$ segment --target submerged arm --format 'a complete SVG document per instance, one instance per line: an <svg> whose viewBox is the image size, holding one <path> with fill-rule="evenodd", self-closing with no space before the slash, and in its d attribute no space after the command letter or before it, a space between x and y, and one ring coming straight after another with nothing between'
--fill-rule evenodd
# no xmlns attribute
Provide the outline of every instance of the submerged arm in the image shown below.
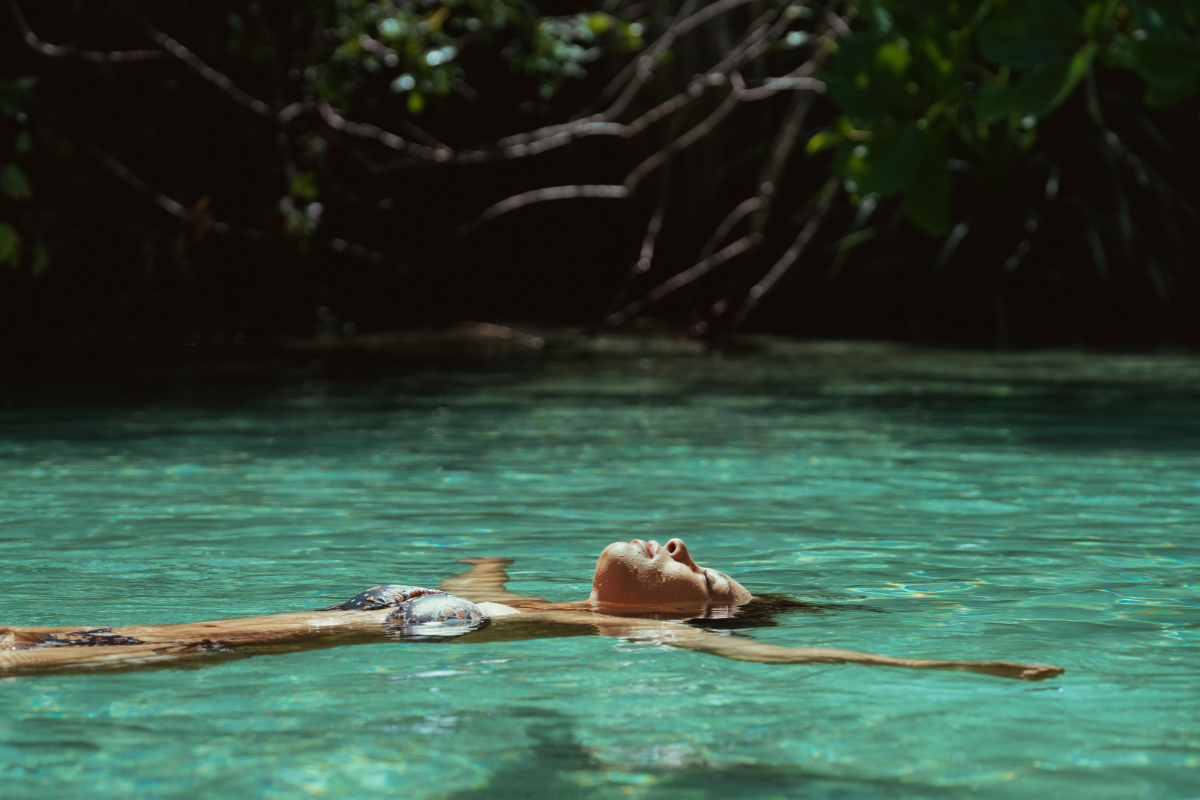
<svg viewBox="0 0 1200 800"><path fill-rule="evenodd" d="M546 603L542 598L518 595L506 589L505 584L510 580L504 568L514 561L510 558L489 557L460 559L460 563L471 564L471 570L441 581L437 588L476 603L489 602L507 605L529 603Z"/></svg>
<svg viewBox="0 0 1200 800"><path fill-rule="evenodd" d="M1033 681L1056 677L1064 672L1063 668L1056 666L993 660L947 660L902 658L831 648L809 647L783 647L744 639L715 635L689 629L700 636L686 635L664 642L672 646L708 653L736 660L781 664L816 663L840 664L848 663L916 669L960 671Z"/></svg>
<svg viewBox="0 0 1200 800"><path fill-rule="evenodd" d="M626 640L656 643L736 660L775 664L848 663L918 669L959 671L1035 681L1056 677L1064 672L1062 667L1048 665L992 660L943 660L902 658L831 648L809 647L783 647L741 638L717 635L676 623L557 611L536 611L522 614L521 619L529 619L536 614L548 622L586 622L595 626L602 635Z"/></svg>

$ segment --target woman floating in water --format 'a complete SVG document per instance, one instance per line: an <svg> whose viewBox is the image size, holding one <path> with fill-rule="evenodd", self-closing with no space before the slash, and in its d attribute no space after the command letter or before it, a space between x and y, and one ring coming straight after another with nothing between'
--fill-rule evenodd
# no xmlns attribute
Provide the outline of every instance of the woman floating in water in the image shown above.
<svg viewBox="0 0 1200 800"><path fill-rule="evenodd" d="M459 641L490 642L594 633L624 640L650 642L738 660L778 664L845 663L970 672L1026 680L1040 680L1062 675L1062 667L989 660L959 661L899 658L830 648L784 647L713 633L679 623L700 618L738 617L764 602L724 573L697 565L681 539L672 539L665 545L636 539L607 546L597 561L589 600L554 604L540 598L515 595L506 589L508 558L463 559L472 569L442 582L437 590L395 584L373 587L342 604L318 611L172 625L0 627L0 673L15 674L69 667L113 667L290 652L381 640L383 636L434 639L457 636Z"/></svg>

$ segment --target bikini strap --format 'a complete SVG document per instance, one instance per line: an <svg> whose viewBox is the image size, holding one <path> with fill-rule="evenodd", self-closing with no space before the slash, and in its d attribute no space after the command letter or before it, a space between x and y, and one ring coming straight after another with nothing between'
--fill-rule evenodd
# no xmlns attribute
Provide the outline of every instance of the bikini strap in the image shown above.
<svg viewBox="0 0 1200 800"><path fill-rule="evenodd" d="M390 584L371 587L346 602L318 610L375 610L383 608L396 607L413 599L429 595L445 595L446 593L439 590L400 584Z"/></svg>

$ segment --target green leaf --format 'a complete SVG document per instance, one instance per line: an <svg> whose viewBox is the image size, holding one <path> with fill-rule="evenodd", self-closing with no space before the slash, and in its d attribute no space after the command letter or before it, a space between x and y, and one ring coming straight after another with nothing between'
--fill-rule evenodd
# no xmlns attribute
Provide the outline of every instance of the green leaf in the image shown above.
<svg viewBox="0 0 1200 800"><path fill-rule="evenodd" d="M22 238L19 232L11 225L0 221L0 264L6 264L14 267L18 265L20 260L20 247Z"/></svg>
<svg viewBox="0 0 1200 800"><path fill-rule="evenodd" d="M1090 39L1100 37L1111 22L1113 17L1116 12L1119 0L1100 0L1089 5L1083 14L1082 27Z"/></svg>
<svg viewBox="0 0 1200 800"><path fill-rule="evenodd" d="M811 155L833 147L840 143L844 138L839 132L826 130L820 131L810 138L806 146L806 152Z"/></svg>
<svg viewBox="0 0 1200 800"><path fill-rule="evenodd" d="M294 197L305 202L311 202L316 200L319 195L319 187L317 176L311 172L300 172L295 175L291 182L290 189L290 194Z"/></svg>
<svg viewBox="0 0 1200 800"><path fill-rule="evenodd" d="M1135 46L1137 42L1128 36L1116 36L1111 38L1107 46L1099 55L1105 66L1121 69L1133 70L1136 66Z"/></svg>
<svg viewBox="0 0 1200 800"><path fill-rule="evenodd" d="M1172 9L1163 7L1170 4L1162 3L1146 3L1135 0L1127 3L1136 20L1149 31L1158 36L1170 35L1172 24L1182 22L1175 15L1170 13ZM1163 12L1167 12L1165 16Z"/></svg>
<svg viewBox="0 0 1200 800"><path fill-rule="evenodd" d="M909 52L906 43L902 42L889 42L881 45L876 53L875 59L877 64L891 71L898 76L903 76L907 70L912 60L912 56Z"/></svg>
<svg viewBox="0 0 1200 800"><path fill-rule="evenodd" d="M915 124L909 124L888 135L878 135L870 144L867 154L863 160L866 167L864 174L856 179L861 195L876 194L887 196L906 188L912 181L921 158L920 135Z"/></svg>
<svg viewBox="0 0 1200 800"><path fill-rule="evenodd" d="M1146 100L1148 104L1159 107L1175 105L1195 93L1200 82L1200 45L1188 37L1151 37L1134 44L1134 55L1137 72L1148 82Z"/></svg>
<svg viewBox="0 0 1200 800"><path fill-rule="evenodd" d="M878 105L873 100L868 92L864 91L853 79L842 75L832 74L820 76L826 87L826 93L838 108L854 118L872 114L878 112Z"/></svg>
<svg viewBox="0 0 1200 800"><path fill-rule="evenodd" d="M587 17L587 28L593 33L597 35L601 35L605 33L614 25L614 19L607 14L601 13L596 13Z"/></svg>
<svg viewBox="0 0 1200 800"><path fill-rule="evenodd" d="M1056 99L1055 105L1061 104L1068 98L1078 84L1090 71L1100 48L1097 43L1088 41L1071 58L1065 80Z"/></svg>
<svg viewBox="0 0 1200 800"><path fill-rule="evenodd" d="M39 240L35 244L33 251L32 268L32 273L36 278L49 270L50 266L50 258L49 249L45 243Z"/></svg>
<svg viewBox="0 0 1200 800"><path fill-rule="evenodd" d="M1008 18L992 20L982 28L979 35L979 43L984 56L993 63L1019 69L1030 69L1074 50L1079 34L1079 19L1074 10L1062 0L1032 0L1031 2L1010 4Z"/></svg>
<svg viewBox="0 0 1200 800"><path fill-rule="evenodd" d="M978 94L979 98L976 108L976 116L980 121L990 124L1006 117L1011 111L1015 110L1015 97L1012 87L1004 83L995 82L986 84L980 87Z"/></svg>
<svg viewBox="0 0 1200 800"><path fill-rule="evenodd" d="M945 55L939 47L936 41L931 37L926 37L921 42L921 49L924 54L937 73L943 77L950 76L954 70L954 65L952 60Z"/></svg>
<svg viewBox="0 0 1200 800"><path fill-rule="evenodd" d="M1069 58L1061 57L1028 70L1017 84L1015 95L1016 105L1020 113L1040 118L1051 112L1069 97L1080 80L1088 73L1099 47L1093 42L1088 42Z"/></svg>
<svg viewBox="0 0 1200 800"><path fill-rule="evenodd" d="M30 133L27 129L23 129L17 136L15 142L15 152L19 155L27 154L32 149L32 137Z"/></svg>
<svg viewBox="0 0 1200 800"><path fill-rule="evenodd" d="M880 32L885 34L890 33L893 27L893 17L879 0L874 0L867 3L862 7L862 12L864 16L872 26Z"/></svg>
<svg viewBox="0 0 1200 800"><path fill-rule="evenodd" d="M904 90L904 83L895 70L901 66L908 67L900 62L911 55L895 42L868 30L851 36L844 40L833 61L833 70L822 74L821 78L826 84L828 97L851 118L877 116L903 117L911 113L911 99Z"/></svg>
<svg viewBox="0 0 1200 800"><path fill-rule="evenodd" d="M425 104L425 100L423 94L418 91L413 91L408 94L406 106L409 112L415 115L419 114L423 111Z"/></svg>
<svg viewBox="0 0 1200 800"><path fill-rule="evenodd" d="M907 193L909 215L916 224L932 236L942 236L950 229L951 177L947 169L944 139L941 133L929 128L921 134L921 157L919 166Z"/></svg>
<svg viewBox="0 0 1200 800"><path fill-rule="evenodd" d="M26 200L32 197L31 187L23 171L16 164L10 163L0 172L0 191L15 200Z"/></svg>

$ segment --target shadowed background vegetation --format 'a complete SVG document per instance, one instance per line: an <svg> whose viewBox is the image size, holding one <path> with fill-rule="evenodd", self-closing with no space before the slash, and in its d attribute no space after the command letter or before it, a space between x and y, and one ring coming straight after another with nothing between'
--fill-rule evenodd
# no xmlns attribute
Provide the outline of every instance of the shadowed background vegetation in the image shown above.
<svg viewBox="0 0 1200 800"><path fill-rule="evenodd" d="M9 351L36 365L47 355L109 345L255 347L280 334L344 337L472 319L569 323L597 330L654 324L683 336L720 343L738 331L1016 344L1195 342L1198 337L1200 3L1063 0L929 0L791 3L774 0L558 0L314 0L304 3L165 0L6 0L0 24L0 276Z"/></svg>

